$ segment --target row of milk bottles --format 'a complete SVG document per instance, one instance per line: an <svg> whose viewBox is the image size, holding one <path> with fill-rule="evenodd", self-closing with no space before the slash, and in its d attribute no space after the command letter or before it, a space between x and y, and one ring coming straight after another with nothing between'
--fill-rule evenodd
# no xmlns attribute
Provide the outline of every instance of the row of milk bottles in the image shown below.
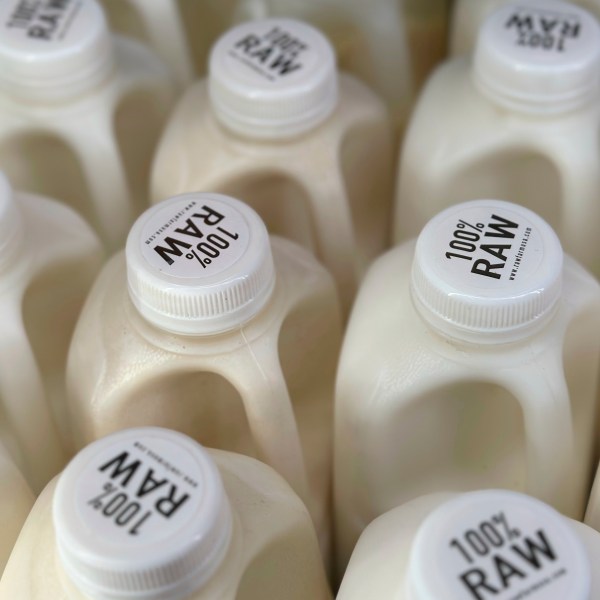
<svg viewBox="0 0 600 600"><path fill-rule="evenodd" d="M60 469L73 449L122 428L159 425L187 433L207 445L259 458L281 474L308 507L324 556L330 556L330 477L333 388L343 318L337 304L335 280L347 314L364 269L384 248L392 136L383 105L358 80L336 74L333 52L320 33L293 21L253 22L228 32L212 49L209 78L190 87L172 115L158 149L151 177L154 201L193 189L213 189L249 200L272 231L293 239L269 238L262 220L248 206L223 195L192 193L159 203L134 223L125 249L105 265L89 296L73 337L65 385L62 370L78 310L104 255L92 230L74 212L33 194L13 193L5 181L1 191L7 321L2 434L21 507L33 501L15 464L36 492ZM431 220L418 237L381 256L368 271L351 316L338 369L334 447L338 560L340 574L359 535L371 520L405 502L433 492L502 487L526 491L573 517L582 517L594 455L599 317L598 283L572 259L564 256L556 235L534 212L501 201L483 201L455 206ZM104 26L89 26L102 16L94 4L64 2L39 9L64 11L53 18L17 3L6 19L14 21L5 52L7 71L20 92L6 99L7 115L15 116L9 139L20 152L5 152L13 161L32 154L40 160L5 166L11 180L27 190L26 176L45 171L42 157L59 159L65 148L47 133L33 141L29 134L44 121L58 127L68 121L72 139L90 137L90 106L105 108L102 133L113 135L119 63L142 72L142 49L129 41L130 56L121 63ZM446 114L471 101L458 131L458 115L449 119L463 145L478 107L506 138L506 120L520 142L549 128L561 139L584 119L590 136L589 107L597 90L598 25L586 13L553 1L550 12L565 10L559 38L561 80L516 47L514 63L506 59L517 29L541 26L547 6L530 2L517 8L517 26L505 27L515 15L499 12L485 24L478 49L488 87L463 67L461 101L445 101ZM178 512L172 482L169 495L140 500L168 481L155 475L156 463L185 479L187 468L140 440L150 462L133 503L108 480L79 485L74 461L60 477L65 494L45 492L1 585L30 585L34 553L56 547L69 580L58 578L52 597L68 597L70 581L87 598L122 597L129 592L118 586L153 585L139 570L151 568L114 555L119 537L96 549L80 506L87 505L103 527L111 515L127 537L152 506L157 521ZM186 575L138 593L146 597L185 597L220 571L233 518L244 523L242 511L213 517L206 536L215 545L176 554L181 566L152 565ZM443 66L428 84L407 135L400 167L396 216L408 205L402 182L431 167L429 182L437 184L434 158L446 151L452 132L418 136L418 116ZM573 255L594 268L593 210L574 216L565 184L558 224L576 219L581 228L554 226ZM140 208L128 203L128 218L99 219L109 204L90 197L87 216L112 251ZM90 158L110 154L127 182L123 148L159 132L140 128L115 140L92 130ZM127 90L165 115L172 95L157 61L148 70L157 92ZM304 598L326 593L320 570L297 572ZM513 197L483 180L443 202L483 196ZM518 156L523 203L548 181L537 170L530 181ZM56 186L68 185L75 170L91 191L90 171L75 162L54 178ZM17 587L6 597L45 597L51 584L41 578L29 592ZM474 570L463 580L480 594L498 587ZM125 489L138 470L117 461L112 471ZM249 597L269 595L269 583L249 574ZM32 39L44 44L45 62L25 61ZM440 597L412 574L412 597ZM141 557L149 562L170 533L162 531ZM96 185L110 189L112 169L96 172ZM521 72L526 61L535 83L523 93ZM562 76L581 83L581 94L564 91ZM79 498L76 490L95 486L106 496ZM308 534L301 545L314 565L314 543ZM413 145L428 158L407 163ZM49 85L57 72L62 77L60 95ZM147 161L136 177L141 183L150 170ZM330 276L301 242L332 270ZM265 68L261 57L279 51ZM501 170L500 183L516 179ZM541 93L550 88L549 109ZM532 207L551 220L540 203ZM480 123L472 135L488 133ZM36 538L44 526L51 537Z"/></svg>
<svg viewBox="0 0 600 600"><path fill-rule="evenodd" d="M341 334L341 315L332 278L310 253L291 241L269 234L257 214L242 202L220 194L187 193L156 204L134 223L126 247L103 267L90 292L73 335L67 369L69 441L80 452L42 492L31 511L15 544L0 584L2 598L163 598L266 597L329 598L331 433L335 369ZM597 376L600 353L600 285L584 268L563 253L555 233L537 214L515 204L492 200L466 202L447 209L429 222L418 237L383 254L369 269L351 316L339 363L335 396L334 483L338 573L355 549L338 597L363 597L376 565L377 597L390 597L403 588L410 599L485 597L487 592L548 588L549 597L595 598L593 559L600 555L600 534L567 518L582 519L588 498L596 427ZM34 499L14 463L6 458L2 521L23 520ZM453 258L456 233L475 227L479 240L471 260ZM488 257L499 247L507 263L492 270ZM590 524L597 516L600 498L596 490L589 502ZM36 437L39 453L64 462ZM49 424L31 409L41 430ZM193 439L220 450L204 451ZM479 488L506 488L493 491L465 493ZM382 555L400 561L392 569Z"/></svg>
<svg viewBox="0 0 600 600"><path fill-rule="evenodd" d="M305 507L287 483L266 465L242 455L219 450L208 450L181 433L159 427L140 427L116 432L85 447L40 495L22 531L0 583L1 597L68 600L145 599L290 598L299 600L331 598L314 531ZM359 540L337 597L342 599L389 598L419 600L503 597L587 600L600 598L600 580L595 561L600 558L600 534L588 526L566 517L538 499L513 491L493 489L479 491L430 494L397 507L371 522Z"/></svg>

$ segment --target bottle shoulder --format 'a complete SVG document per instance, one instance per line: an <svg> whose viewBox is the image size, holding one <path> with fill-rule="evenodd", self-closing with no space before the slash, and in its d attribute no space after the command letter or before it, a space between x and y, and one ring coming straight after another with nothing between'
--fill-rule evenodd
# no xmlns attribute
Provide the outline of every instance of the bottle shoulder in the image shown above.
<svg viewBox="0 0 600 600"><path fill-rule="evenodd" d="M175 98L175 86L161 60L142 44L134 40L113 34L114 66L106 78L92 89L71 99L53 103L41 104L33 102L24 102L5 93L0 95L0 136L12 135L22 130L47 132L68 130L72 127L81 127L82 119L88 128L93 122L106 120L128 94L137 91L145 91L153 96L155 101L170 104Z"/></svg>
<svg viewBox="0 0 600 600"><path fill-rule="evenodd" d="M271 297L263 309L248 322L236 329L209 336L187 336L168 333L150 324L140 315L129 297L124 253L120 252L110 259L99 275L89 295L78 325L73 344L84 354L96 353L127 370L129 362L138 363L137 355L154 364L166 364L173 360L197 362L202 356L209 360L236 351L258 340L268 338L276 340L285 317L296 307L301 307L309 297L317 299L316 303L308 303L308 311L327 311L335 325L339 319L339 310L334 283L330 275L308 251L287 240L273 236L271 240L275 266L276 284Z"/></svg>
<svg viewBox="0 0 600 600"><path fill-rule="evenodd" d="M237 135L218 122L211 108L207 80L203 79L190 86L180 99L173 111L159 147L157 163L168 162L175 156L190 161L203 149L211 150L197 166L204 172L214 168L214 163L221 160L238 161L275 161L284 157L297 156L308 162L317 147L320 160L329 152L335 155L338 147L347 131L356 125L371 122L376 126L388 126L390 121L387 110L381 100L364 84L352 76L343 74L340 78L340 99L334 112L322 123L304 134L288 138L273 140L255 140ZM210 164L203 167L205 160Z"/></svg>
<svg viewBox="0 0 600 600"><path fill-rule="evenodd" d="M274 545L285 547L290 537L299 535L300 530L312 531L312 524L306 508L287 483L271 468L255 459L225 451L207 449L219 469L234 518L233 536L223 563L208 582L193 597L198 599L213 598L215 593L224 598L234 598L236 586L257 557ZM83 600L87 597L75 588L61 569L52 519L52 504L57 481L56 477L45 489L36 502L20 535L0 586L0 596L27 600L41 600L50 597L60 600ZM307 555L319 555L316 534L306 536L304 548Z"/></svg>
<svg viewBox="0 0 600 600"><path fill-rule="evenodd" d="M564 145L565 135L579 135L584 139L596 137L600 124L600 111L595 102L576 110L557 115L535 116L504 109L483 95L477 88L473 80L470 57L460 56L446 60L436 69L426 84L415 107L404 144L406 160L417 160L426 151L441 169L444 163L451 163L470 156L484 156L494 152L508 152L512 150L527 149L545 154L544 149L553 143Z"/></svg>
<svg viewBox="0 0 600 600"><path fill-rule="evenodd" d="M373 594L373 586L376 586L378 597L396 597L400 600L408 600L403 593L410 555L411 547L420 525L431 512L454 495L449 493L437 493L417 498L387 512L373 520L363 531L354 549L339 591L338 600L358 600ZM394 561L381 561L376 558L383 556L394 556Z"/></svg>
<svg viewBox="0 0 600 600"><path fill-rule="evenodd" d="M420 527L430 514L445 503L457 497L455 493L435 493L417 498L387 512L372 521L363 532L354 550L338 595L339 600L356 600L366 596L358 594L362 590L371 590L375 580L380 597L394 596L401 600L408 600L406 589L410 556L413 544ZM592 565L596 563L600 550L600 535L588 526L565 517L565 521L582 543ZM592 571L592 593L590 598L595 600L600 597L600 580ZM395 556L395 561L378 561L373 559L380 555Z"/></svg>
<svg viewBox="0 0 600 600"><path fill-rule="evenodd" d="M233 509L247 529L254 530L254 527L248 524L255 520L267 524L270 516L276 512L286 516L280 520L280 526L284 521L295 523L310 522L310 516L305 506L287 482L275 471L269 466L251 457L223 450L209 449L211 456L218 467L222 477L226 492ZM273 523L273 531L278 527L278 523Z"/></svg>
<svg viewBox="0 0 600 600"><path fill-rule="evenodd" d="M566 337L572 324L579 318L587 319L588 325L586 347L593 347L600 335L600 316L599 285L592 275L571 258L565 259L563 293L551 316L543 327L527 338L518 342L497 344L483 339L481 344L461 342L437 332L420 314L412 298L410 283L414 241L409 241L388 251L373 263L363 281L353 308L344 339L338 372L338 386L341 394L352 396L359 385L368 387L369 391L361 390L363 394L396 397L399 391L440 385L459 380L465 381L477 379L498 380L500 370L514 378L531 367L538 377L549 366L563 351ZM543 364L547 366L540 371L538 367Z"/></svg>

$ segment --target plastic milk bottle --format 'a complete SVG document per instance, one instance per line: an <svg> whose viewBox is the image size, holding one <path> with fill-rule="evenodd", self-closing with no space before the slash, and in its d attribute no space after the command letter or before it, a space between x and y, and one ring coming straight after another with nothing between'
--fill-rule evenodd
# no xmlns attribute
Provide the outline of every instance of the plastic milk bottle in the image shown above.
<svg viewBox="0 0 600 600"><path fill-rule="evenodd" d="M292 17L307 21L318 27L328 36L335 48L341 68L354 74L376 91L387 103L399 125L403 125L412 104L421 85L430 72L445 55L448 14L448 3L444 0L374 0L368 3L360 0L243 0L238 3L237 18Z"/></svg>
<svg viewBox="0 0 600 600"><path fill-rule="evenodd" d="M101 7L93 0L30 1L26 0L3 0L0 4L0 165L17 188L44 194L62 200L76 209L91 223L111 250L122 246L134 218L147 206L149 170L154 147L173 99L172 83L162 62L137 42L110 35Z"/></svg>
<svg viewBox="0 0 600 600"><path fill-rule="evenodd" d="M49 199L22 192L13 192L6 178L0 172L0 312L2 316L0 328L0 439L36 493L63 467L66 461L65 446L69 446L65 396L65 373L68 348L78 314L104 257L100 242L87 223L69 207Z"/></svg>
<svg viewBox="0 0 600 600"><path fill-rule="evenodd" d="M308 512L286 482L270 468L253 459L227 452L207 450L184 435L158 427L125 430L93 443L78 454L59 477L47 486L35 505L12 554L0 585L0 597L24 600L161 600L225 600L304 599L327 600L331 598L320 557L317 541Z"/></svg>
<svg viewBox="0 0 600 600"><path fill-rule="evenodd" d="M2 443L0 443L0 572L1 576L14 544L35 500L33 493L24 478L15 465Z"/></svg>
<svg viewBox="0 0 600 600"><path fill-rule="evenodd" d="M278 470L308 505L326 554L328 544L331 464L331 442L334 379L341 336L341 319L334 283L310 253L290 241L269 236L263 222L250 207L228 196L193 192L159 203L141 215L129 234L126 251L107 264L90 293L73 338L68 367L72 422L80 445L109 433L129 426L156 425L176 429L209 446L255 456Z"/></svg>
<svg viewBox="0 0 600 600"><path fill-rule="evenodd" d="M549 506L529 496L504 490L484 490L457 495L449 494L435 494L419 498L389 511L371 523L363 533L352 556L338 595L337 600L361 600L368 597L383 600L509 600L529 598L533 600L600 600L600 575L597 568L600 557L600 535L585 525L565 517Z"/></svg>
<svg viewBox="0 0 600 600"><path fill-rule="evenodd" d="M288 19L267 19L240 25L222 36L211 51L208 80L199 81L188 90L173 113L158 148L152 175L152 199L157 202L171 195L196 190L213 190L239 197L259 211L270 232L287 237L311 249L335 277L344 309L348 311L359 281L367 264L387 246L391 195L392 134L388 114L382 102L356 78L336 73L334 50L323 34L305 23Z"/></svg>
<svg viewBox="0 0 600 600"><path fill-rule="evenodd" d="M485 18L493 11L507 2L506 0L455 0L452 15L450 33L450 54L464 54L472 52L475 45L478 30ZM580 6L600 17L600 0L570 0Z"/></svg>
<svg viewBox="0 0 600 600"><path fill-rule="evenodd" d="M555 0L521 0L504 6L487 18L480 31L473 61L462 56L447 62L436 71L423 92L406 136L400 164L394 226L396 240L416 235L429 219L450 204L483 197L505 198L528 207L546 219L559 236L566 251L600 276L600 237L596 232L600 219L600 68L600 25L595 17L576 6Z"/></svg>
<svg viewBox="0 0 600 600"><path fill-rule="evenodd" d="M387 103L399 123L403 123L418 89L429 73L445 54L449 2L445 0L372 0L368 3L355 0L212 0L102 0L113 29L148 43L168 63L179 82L185 84L193 80L193 73L205 75L207 58L212 44L221 33L238 22L275 17L290 17L306 21L322 30L332 42L342 69L352 73L372 87Z"/></svg>
<svg viewBox="0 0 600 600"><path fill-rule="evenodd" d="M554 232L541 218L524 207L497 200L479 200L452 206L430 220L417 239L390 250L373 264L358 295L343 344L336 389L334 469L340 564L344 566L360 533L373 518L409 500L428 493L498 487L522 491L547 502L570 517L583 518L592 468L600 352L600 285L585 269L564 253Z"/></svg>

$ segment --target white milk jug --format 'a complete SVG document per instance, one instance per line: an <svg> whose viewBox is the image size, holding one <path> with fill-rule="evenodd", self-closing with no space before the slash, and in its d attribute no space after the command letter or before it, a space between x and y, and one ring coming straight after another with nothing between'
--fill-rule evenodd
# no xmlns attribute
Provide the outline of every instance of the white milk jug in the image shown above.
<svg viewBox="0 0 600 600"><path fill-rule="evenodd" d="M403 124L418 90L432 69L445 56L448 4L447 0L373 0L367 3L356 0L236 0L226 2L220 0L103 0L112 26L117 30L151 45L168 64L180 83L189 83L193 78L193 73L204 74L210 48L217 36L237 22L275 17L291 17L309 22L323 31L333 43L342 70L352 73L372 87L388 104L399 124Z"/></svg>
<svg viewBox="0 0 600 600"><path fill-rule="evenodd" d="M344 340L337 379L334 465L340 560L344 566L361 531L372 519L396 506L426 493L502 487L530 493L576 519L583 516L592 466L600 350L600 285L584 268L562 252L558 238L542 219L524 207L496 200L481 200L451 206L429 222L417 239L390 250L373 264L359 293Z"/></svg>
<svg viewBox="0 0 600 600"><path fill-rule="evenodd" d="M428 220L449 204L484 197L505 198L528 207L545 218L559 236L566 251L600 276L600 238L596 232L600 216L600 25L594 17L576 6L555 0L524 0L503 7L489 17L482 27L472 63L467 57L456 58L442 65L431 78L420 99L407 133L399 169L394 227L396 240L416 235Z"/></svg>
<svg viewBox="0 0 600 600"><path fill-rule="evenodd" d="M3 0L0 4L0 165L17 188L39 193L62 200L78 210L98 231L108 248L113 250L121 246L134 219L148 204L148 178L154 147L173 99L172 83L162 62L137 42L110 35L101 7L93 0L71 0L30 2L25 0Z"/></svg>
<svg viewBox="0 0 600 600"><path fill-rule="evenodd" d="M308 505L325 551L328 546L331 463L331 439L334 379L341 337L341 318L334 284L328 273L307 251L287 240L269 237L262 221L251 208L235 199L215 194L190 193L170 199L151 208L139 218L128 237L125 255L120 254L105 267L89 296L73 338L68 366L71 418L80 445L116 430L137 425L167 426L187 434L206 445L258 457L281 473Z"/></svg>
<svg viewBox="0 0 600 600"><path fill-rule="evenodd" d="M377 92L388 104L397 122L401 127L407 119L409 111L420 87L430 72L445 55L448 5L447 0L375 0L368 2L357 0L240 0L236 14L237 18L291 17L307 21L321 29L333 43L341 69L353 73Z"/></svg>
<svg viewBox="0 0 600 600"><path fill-rule="evenodd" d="M368 597L383 600L519 600L527 598L534 600L600 600L600 574L597 567L600 560L600 534L585 525L565 517L549 506L529 496L505 490L484 490L459 495L437 494L419 498L386 513L371 523L363 533L353 554L336 600L363 600Z"/></svg>
<svg viewBox="0 0 600 600"><path fill-rule="evenodd" d="M455 0L452 14L450 32L450 54L469 54L475 46L478 30L487 16L496 9L503 5L508 3L507 0ZM570 0L580 6L600 17L600 0Z"/></svg>
<svg viewBox="0 0 600 600"><path fill-rule="evenodd" d="M331 599L311 519L298 497L275 471L251 458L221 451L207 450L186 436L162 428L142 428L123 431L95 442L80 452L57 479L49 484L36 503L15 546L0 585L0 598L18 600L184 600L263 600L267 599L324 600Z"/></svg>
<svg viewBox="0 0 600 600"><path fill-rule="evenodd" d="M270 232L285 236L311 249L335 277L344 308L348 310L365 266L388 245L392 145L390 121L383 103L363 84L351 76L337 74L333 49L325 37L309 25L289 19L267 19L238 26L221 37L212 50L209 77L191 87L178 104L161 139L154 162L151 188L154 202L178 193L197 190L213 190L239 197L259 211Z"/></svg>
<svg viewBox="0 0 600 600"><path fill-rule="evenodd" d="M2 443L0 442L0 570L0 577L21 529L35 501L35 497L24 477L19 471Z"/></svg>
<svg viewBox="0 0 600 600"><path fill-rule="evenodd" d="M64 448L69 446L65 396L65 373L68 348L78 314L104 257L100 242L89 226L72 209L52 200L21 192L13 192L6 178L0 172L0 312L2 316L0 328L0 438L36 493L63 467L67 459Z"/></svg>

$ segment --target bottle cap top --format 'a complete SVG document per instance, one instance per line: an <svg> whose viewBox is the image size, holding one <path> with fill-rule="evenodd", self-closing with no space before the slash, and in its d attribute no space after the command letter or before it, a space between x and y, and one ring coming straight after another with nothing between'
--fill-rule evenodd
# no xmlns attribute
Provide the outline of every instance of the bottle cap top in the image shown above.
<svg viewBox="0 0 600 600"><path fill-rule="evenodd" d="M538 500L519 493L502 490L484 490L459 495L436 509L423 521L413 542L409 562L408 577L409 599L414 600L461 600L468 598L492 597L502 600L530 597L539 600L589 600L591 591L591 572L589 560L583 545L565 518L552 508Z"/></svg>
<svg viewBox="0 0 600 600"><path fill-rule="evenodd" d="M178 334L199 335L223 332L240 326L252 318L267 302L274 288L275 272L269 237L265 225L255 211L247 205L233 198L219 194L197 192L179 195L153 206L140 216L129 233L126 246L126 255L129 291L132 301L142 316L158 327Z"/></svg>
<svg viewBox="0 0 600 600"><path fill-rule="evenodd" d="M232 514L218 469L206 450L187 436L165 429L150 427L124 430L90 444L75 457L60 476L53 501L53 515L58 553L64 570L76 586L93 600L157 600L163 598L179 599L187 597L205 583L220 565L227 551L232 531Z"/></svg>
<svg viewBox="0 0 600 600"><path fill-rule="evenodd" d="M22 0L3 0L0 5L0 90L10 96L31 101L59 101L76 95L96 85L106 77L113 65L111 37L103 11L95 0L61 0L53 2L33 2Z"/></svg>
<svg viewBox="0 0 600 600"><path fill-rule="evenodd" d="M600 25L593 16L576 5L558 0L522 0L509 3L491 14L484 22L479 32L474 57L474 80L482 92L501 105L511 109L533 113L548 114L572 110L588 102L597 96L600 85Z"/></svg>
<svg viewBox="0 0 600 600"><path fill-rule="evenodd" d="M438 214L423 229L417 240L412 270L411 291L418 311L434 328L451 337L481 343L493 343L516 340L532 334L552 313L561 293L563 254L558 237L546 222L533 212L519 205L497 200L476 200L452 206Z"/></svg>
<svg viewBox="0 0 600 600"><path fill-rule="evenodd" d="M272 18L244 23L225 33L214 45L209 60L209 91L214 112L219 121L234 132L253 138L268 139L289 137L309 130L321 123L332 113L338 101L338 83L334 50L325 36L311 25L291 19Z"/></svg>

